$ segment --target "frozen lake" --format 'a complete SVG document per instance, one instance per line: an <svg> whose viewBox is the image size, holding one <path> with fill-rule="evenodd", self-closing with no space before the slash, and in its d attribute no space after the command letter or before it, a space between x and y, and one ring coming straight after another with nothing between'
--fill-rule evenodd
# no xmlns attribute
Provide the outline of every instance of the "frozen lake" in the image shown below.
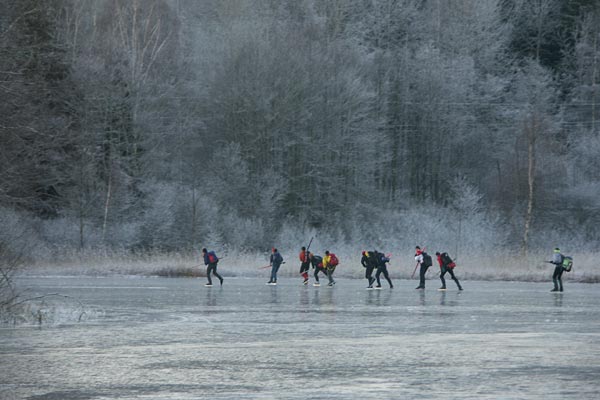
<svg viewBox="0 0 600 400"><path fill-rule="evenodd" d="M0 328L0 398L5 399L314 399L320 398L351 399L425 398L596 399L600 397L600 286L568 283L563 294L550 293L551 283L464 282L465 292L458 292L450 279L447 292L438 292L439 280L430 280L426 292L415 291L416 281L396 281L394 290L365 291L365 281L340 279L334 288L301 286L298 279L283 279L279 286L264 286L265 279L226 279L224 287L205 288L203 279L121 278L31 278L19 280L20 286L31 288L30 294L58 293L78 299L86 306L86 318L79 323L55 316L54 324ZM74 301L66 300L67 307L75 307Z"/></svg>

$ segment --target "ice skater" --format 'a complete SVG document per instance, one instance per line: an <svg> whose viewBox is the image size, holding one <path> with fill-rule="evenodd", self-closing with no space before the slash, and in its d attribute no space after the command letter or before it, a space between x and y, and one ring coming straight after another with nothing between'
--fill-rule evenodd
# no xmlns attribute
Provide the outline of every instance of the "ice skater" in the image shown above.
<svg viewBox="0 0 600 400"><path fill-rule="evenodd" d="M548 261L556 266L552 277L554 286L551 292L563 292L562 273L563 275L564 269L563 265L564 257L559 248L555 248L553 252L553 256L551 261Z"/></svg>
<svg viewBox="0 0 600 400"><path fill-rule="evenodd" d="M324 275L328 275L324 267L323 266L323 258L320 256L309 253L309 257L311 264L314 269L314 277L315 281L312 285L316 287L320 286L320 284L318 275L321 271Z"/></svg>
<svg viewBox="0 0 600 400"><path fill-rule="evenodd" d="M270 257L271 273L270 279L267 283L267 285L276 285L277 283L277 274L278 270L283 262L283 258L276 248L272 248L272 253Z"/></svg>
<svg viewBox="0 0 600 400"><path fill-rule="evenodd" d="M308 273L310 266L310 260L309 253L306 247L303 246L299 254L299 258L301 262L300 270L300 274L303 278L303 284L306 285L309 283L309 277Z"/></svg>
<svg viewBox="0 0 600 400"><path fill-rule="evenodd" d="M444 277L446 273L449 273L451 277L455 282L457 286L459 291L462 291L463 289L460 284L458 279L456 277L453 270L456 265L455 263L446 252L442 253L436 252L437 259L440 267L440 279L443 285L437 290L446 291L446 283Z"/></svg>
<svg viewBox="0 0 600 400"><path fill-rule="evenodd" d="M428 269L432 264L432 260L431 256L426 253L425 251L420 248L420 246L416 246L416 250L415 259L417 263L416 267L420 266L420 281L419 285L414 289L420 290L425 289L425 275Z"/></svg>
<svg viewBox="0 0 600 400"><path fill-rule="evenodd" d="M218 278L222 287L224 281L223 277L218 274L217 269L217 265L220 259L216 255L214 251L209 251L203 247L202 252L204 260L204 263L207 267L206 274L208 282L204 285L207 287L212 287L211 271L214 276Z"/></svg>
<svg viewBox="0 0 600 400"><path fill-rule="evenodd" d="M336 283L333 278L333 274L336 268L339 263L337 256L333 253L332 253L327 250L323 259L323 267L325 270L329 281L328 286L331 287Z"/></svg>
<svg viewBox="0 0 600 400"><path fill-rule="evenodd" d="M365 270L365 277L368 281L367 289L373 289L373 284L375 280L372 275L373 271L377 267L377 263L375 257L375 255L371 252L364 250L362 253L361 263Z"/></svg>
<svg viewBox="0 0 600 400"><path fill-rule="evenodd" d="M381 289L380 275L383 273L384 277L388 282L391 290L393 287L393 285L388 272L386 263L390 262L390 258L386 257L383 253L381 253L374 251L376 263L377 263L377 271L375 276L377 283L375 289Z"/></svg>

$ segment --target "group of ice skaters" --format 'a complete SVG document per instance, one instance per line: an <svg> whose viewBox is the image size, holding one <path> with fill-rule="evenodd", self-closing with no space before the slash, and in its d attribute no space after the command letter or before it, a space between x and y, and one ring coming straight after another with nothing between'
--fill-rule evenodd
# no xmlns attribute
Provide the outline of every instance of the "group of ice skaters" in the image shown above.
<svg viewBox="0 0 600 400"><path fill-rule="evenodd" d="M394 287L389 275L387 268L387 264L390 260L389 256L375 250L373 251L362 251L361 263L365 270L365 277L368 281L367 289L382 289L380 278L382 274L389 284L390 290ZM451 277L455 282L459 291L464 290L454 273L455 263L446 252L435 252L440 269L440 278L442 285L438 290L445 291L446 287L445 274L449 273ZM419 274L420 278L419 285L414 289L421 290L425 290L425 278L427 271L433 264L432 257L423 249L416 245L415 252L415 258L416 264L414 273L420 267ZM375 278L373 278L373 271L375 271ZM373 287L374 282L378 283Z"/></svg>
<svg viewBox="0 0 600 400"><path fill-rule="evenodd" d="M300 249L299 258L301 263L300 270L304 285L309 285L309 272L311 265L314 270L314 281L313 286L320 286L319 274L325 275L328 279L328 286L333 287L336 283L332 276L339 263L338 257L330 251L326 251L323 257L312 253L304 246ZM365 269L365 277L368 282L367 289L382 289L380 277L382 274L389 284L390 290L394 287L387 269L387 264L390 260L390 255L386 255L375 250L371 251L366 250L362 252L361 264ZM547 262L555 265L553 276L554 287L551 292L563 292L562 275L564 271L571 271L573 259L562 254L559 248L554 248L552 260ZM442 285L438 290L446 290L445 274L449 274L456 284L459 291L464 290L454 273L455 263L446 252L435 252L440 271L440 278ZM416 264L413 276L419 267L419 284L415 289L424 290L427 270L434 264L432 258L421 246L416 246L414 256ZM219 259L215 253L204 248L202 252L204 263L207 267L206 274L208 281L205 286L212 287L211 273L218 278L222 286L224 279L217 271L217 266ZM272 248L269 265L263 268L271 268L270 278L266 285L277 285L277 274L279 269L284 262L283 258L276 248Z"/></svg>
<svg viewBox="0 0 600 400"><path fill-rule="evenodd" d="M327 250L323 257L312 253L304 245L299 252L299 259L301 263L300 270L304 285L309 285L309 271L312 266L314 270L314 281L313 286L320 286L319 274L325 275L328 279L327 286L333 287L336 283L333 277L334 272L339 263L338 257L333 253ZM390 260L389 256L375 250L371 251L364 250L362 254L361 263L365 270L365 277L368 281L367 289L382 289L380 277L382 274L389 284L390 289L394 287L387 268L387 264ZM437 259L440 267L440 278L442 285L438 290L446 290L445 276L448 272L460 291L464 290L454 273L455 264L447 253L436 252ZM431 256L418 246L416 246L415 258L416 262L415 271L420 266L420 284L416 289L425 290L425 275L429 267L433 265ZM208 281L205 286L212 287L211 273L219 279L221 286L224 278L217 273L217 265L219 260L215 253L204 248L202 251L204 263L207 267L206 273ZM270 278L266 285L277 285L277 273L284 261L277 248L272 248L269 267L271 268Z"/></svg>

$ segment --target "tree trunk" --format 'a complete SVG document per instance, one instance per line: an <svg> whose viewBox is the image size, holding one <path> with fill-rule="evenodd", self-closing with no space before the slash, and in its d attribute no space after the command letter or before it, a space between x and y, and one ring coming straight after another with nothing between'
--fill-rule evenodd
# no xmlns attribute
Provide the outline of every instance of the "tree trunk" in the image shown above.
<svg viewBox="0 0 600 400"><path fill-rule="evenodd" d="M528 186L527 207L522 246L522 252L524 256L527 256L528 251L530 230L533 217L534 197L535 173L535 145L538 127L539 129L538 117L534 115L530 121L530 125L525 128L526 129L528 146Z"/></svg>
<svg viewBox="0 0 600 400"><path fill-rule="evenodd" d="M591 126L592 132L596 133L595 132L595 128L596 122L595 124L596 114L596 81L598 60L597 41L599 33L594 33L594 43L593 47L594 57L593 63L591 89L592 87L591 104L592 109L591 112L591 118L592 116Z"/></svg>
<svg viewBox="0 0 600 400"><path fill-rule="evenodd" d="M196 231L197 211L196 194L196 190L195 185L192 185L192 206L191 235L191 248L193 249L196 243L198 243L196 236Z"/></svg>
<svg viewBox="0 0 600 400"><path fill-rule="evenodd" d="M106 234L107 222L109 211L110 202L112 193L112 168L109 167L109 173L107 189L106 197L105 201L103 221L102 232L102 242L105 243Z"/></svg>
<svg viewBox="0 0 600 400"><path fill-rule="evenodd" d="M84 246L84 202L82 198L83 197L81 193L80 192L79 215L79 232L80 250L83 250ZM80 186L79 190L81 191L83 190L81 186Z"/></svg>

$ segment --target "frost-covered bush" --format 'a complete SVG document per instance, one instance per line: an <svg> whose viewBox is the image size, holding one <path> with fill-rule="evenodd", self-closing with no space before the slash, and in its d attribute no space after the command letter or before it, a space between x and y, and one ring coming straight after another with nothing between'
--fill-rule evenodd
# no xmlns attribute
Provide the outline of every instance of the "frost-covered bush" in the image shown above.
<svg viewBox="0 0 600 400"><path fill-rule="evenodd" d="M255 218L240 218L233 215L224 215L218 228L221 233L223 239L230 247L242 250L255 249L259 249L269 245L265 240L266 237L272 236L265 228L263 221Z"/></svg>
<svg viewBox="0 0 600 400"><path fill-rule="evenodd" d="M0 208L0 250L0 320L5 320L12 315L14 306L19 297L19 292L14 283L14 278L22 269L26 262L30 261L37 245L43 243L35 233L31 220L24 215L4 208ZM38 250L38 255L45 255L47 252Z"/></svg>
<svg viewBox="0 0 600 400"><path fill-rule="evenodd" d="M146 184L143 189L147 194L147 204L142 216L138 240L142 247L162 249L171 249L178 246L174 237L178 239L177 230L175 226L175 217L176 201L178 194L174 185L154 182Z"/></svg>

